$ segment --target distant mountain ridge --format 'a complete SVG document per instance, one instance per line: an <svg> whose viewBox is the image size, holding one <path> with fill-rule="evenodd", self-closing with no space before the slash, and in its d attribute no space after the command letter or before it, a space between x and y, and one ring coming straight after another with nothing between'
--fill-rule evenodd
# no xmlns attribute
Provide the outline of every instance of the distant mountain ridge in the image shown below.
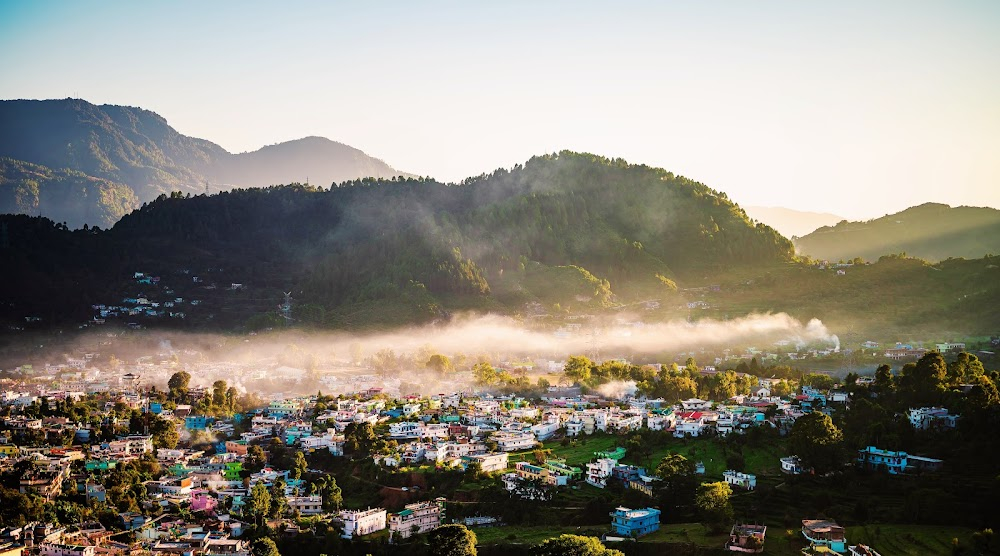
<svg viewBox="0 0 1000 556"><path fill-rule="evenodd" d="M751 218L764 223L775 229L783 235L790 238L803 236L823 226L829 226L845 220L843 217L828 213L804 211L780 207L746 206L744 209Z"/></svg>
<svg viewBox="0 0 1000 556"><path fill-rule="evenodd" d="M949 258L962 258L973 259L1000 252L1000 210L986 207L952 207L945 204L927 203L865 222L841 222L834 226L823 227L794 241L798 253L822 260L844 260L860 257L866 260L875 260L884 255L901 253L931 261L937 261Z"/></svg>
<svg viewBox="0 0 1000 556"><path fill-rule="evenodd" d="M80 189L82 182L62 182L61 186L52 186L47 179L35 179L26 184L23 172L0 175L0 213L40 214L75 228L87 224L109 227L128 211L165 193L176 191L194 194L227 190L236 187L255 187L305 181L323 185L365 177L388 178L405 174L355 148L323 138L311 137L264 147L254 152L234 154L207 140L185 136L173 129L161 115L140 108L108 105L99 106L79 99L58 100L0 100L0 156L9 159L6 169L20 161L43 168L41 173L72 172L104 181L106 187L119 190L123 185L134 193L134 199L118 194L109 205L105 196L87 195ZM37 202L29 211L12 201L18 190L38 190ZM132 205L122 210L121 200L131 201ZM70 200L54 201L64 195Z"/></svg>

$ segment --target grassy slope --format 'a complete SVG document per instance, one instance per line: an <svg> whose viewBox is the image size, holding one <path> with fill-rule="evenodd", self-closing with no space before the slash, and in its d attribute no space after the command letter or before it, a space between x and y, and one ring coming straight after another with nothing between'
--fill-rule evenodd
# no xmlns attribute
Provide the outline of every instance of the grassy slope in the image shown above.
<svg viewBox="0 0 1000 556"><path fill-rule="evenodd" d="M847 540L852 544L863 543L873 547L884 556L950 556L952 552L952 539L957 538L962 546L970 547L973 530L961 527L881 524L846 528ZM609 528L575 527L550 527L488 527L474 528L480 545L530 545L564 534L598 536L609 531ZM668 545L693 545L706 548L717 548L720 554L728 553L722 549L728 538L728 533L712 534L700 523L662 524L660 530L639 539L640 544L663 544L665 553L669 553ZM803 547L807 546L798 529L783 529L779 527L768 527L764 555L781 556L799 556Z"/></svg>
<svg viewBox="0 0 1000 556"><path fill-rule="evenodd" d="M893 259L875 264L848 268L845 275L838 275L831 269L821 270L793 263L769 266L718 277L721 291L704 295L713 308L698 313L700 317L730 318L753 312L786 312L802 320L819 318L844 339L935 337L944 338L988 334L1000 329L1000 314L990 310L1000 299L1000 262L995 259L953 260L934 265L915 259Z"/></svg>

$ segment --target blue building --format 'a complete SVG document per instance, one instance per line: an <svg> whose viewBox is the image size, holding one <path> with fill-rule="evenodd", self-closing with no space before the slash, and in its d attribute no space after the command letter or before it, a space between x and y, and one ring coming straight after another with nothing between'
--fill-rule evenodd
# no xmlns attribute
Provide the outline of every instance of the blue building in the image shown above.
<svg viewBox="0 0 1000 556"><path fill-rule="evenodd" d="M205 430L208 426L214 420L202 415L194 416L195 415L190 415L185 418L185 427L190 430Z"/></svg>
<svg viewBox="0 0 1000 556"><path fill-rule="evenodd" d="M802 535L809 541L811 546L816 547L824 547L835 552L842 553L847 552L847 542L845 537L844 528L840 526L835 522L826 520L802 520Z"/></svg>
<svg viewBox="0 0 1000 556"><path fill-rule="evenodd" d="M157 402L149 402L149 412L158 415L162 413L163 409L162 404Z"/></svg>
<svg viewBox="0 0 1000 556"><path fill-rule="evenodd" d="M877 470L884 470L891 474L899 474L907 472L936 471L942 467L943 461L939 459L915 456L902 451L894 451L884 450L871 446L858 451L857 463L862 467Z"/></svg>
<svg viewBox="0 0 1000 556"><path fill-rule="evenodd" d="M658 530L660 526L660 510L652 508L636 509L631 509L623 507L617 507L614 512L610 514L612 517L612 527L615 533L621 536L628 537L638 537Z"/></svg>

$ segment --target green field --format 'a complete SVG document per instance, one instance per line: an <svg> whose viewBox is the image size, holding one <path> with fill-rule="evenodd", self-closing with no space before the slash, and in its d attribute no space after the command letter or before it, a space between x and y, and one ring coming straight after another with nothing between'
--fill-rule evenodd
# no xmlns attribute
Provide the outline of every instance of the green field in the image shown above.
<svg viewBox="0 0 1000 556"><path fill-rule="evenodd" d="M912 525L883 524L847 528L847 538L850 544L865 543L886 556L952 556L952 539L958 538L960 546L970 547L972 530L967 528ZM474 529L480 545L530 545L564 534L573 534L597 536L609 531L609 528L589 527L494 527ZM682 523L678 524L663 524L660 530L637 540L641 544L690 545L706 548L718 548L720 554L726 553L723 548L728 537L728 533L712 534L700 523ZM806 545L798 529L786 529L769 526L763 554L777 556L800 556L802 548Z"/></svg>
<svg viewBox="0 0 1000 556"><path fill-rule="evenodd" d="M678 453L695 462L701 461L705 464L706 478L720 481L727 466L726 462L727 450L723 440L717 438L677 439L664 434L659 445L653 448L652 453L648 458L638 458L631 454L627 454L622 463L642 466L652 471L663 457L670 453ZM625 441L625 437L597 433L592 436L583 436L573 440L570 445L564 446L557 442L551 442L544 445L543 449L550 450L549 458L565 458L569 465L581 467L594 459L594 452L611 450ZM744 446L740 449L745 461L744 471L763 476L780 474L779 458L785 456L782 440L776 440L765 446ZM534 450L511 453L510 461L534 461Z"/></svg>

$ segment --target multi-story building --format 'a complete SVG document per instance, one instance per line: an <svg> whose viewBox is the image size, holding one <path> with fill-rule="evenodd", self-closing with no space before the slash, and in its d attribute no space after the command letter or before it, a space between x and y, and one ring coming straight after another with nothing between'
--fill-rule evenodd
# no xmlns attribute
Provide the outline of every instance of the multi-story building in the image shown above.
<svg viewBox="0 0 1000 556"><path fill-rule="evenodd" d="M433 501L420 502L406 505L403 511L390 515L388 521L391 538L399 537L404 539L414 534L421 534L432 530L440 526L445 516L445 498L439 498Z"/></svg>
<svg viewBox="0 0 1000 556"><path fill-rule="evenodd" d="M593 462L587 464L587 471L586 482L599 488L604 488L607 484L608 478L612 476L613 470L617 464L616 460L609 458L601 458Z"/></svg>
<svg viewBox="0 0 1000 556"><path fill-rule="evenodd" d="M96 556L96 546L85 546L71 545L48 542L44 542L39 545L39 554L42 556Z"/></svg>
<svg viewBox="0 0 1000 556"><path fill-rule="evenodd" d="M315 515L323 513L323 503L322 496L317 495L311 496L295 496L287 498L288 507L290 511L298 511L300 515Z"/></svg>
<svg viewBox="0 0 1000 556"><path fill-rule="evenodd" d="M340 515L344 525L343 537L349 539L355 536L362 536L382 530L386 528L387 516L386 510L381 508L370 508L365 510L343 510Z"/></svg>
<svg viewBox="0 0 1000 556"><path fill-rule="evenodd" d="M557 472L544 466L536 465L523 461L515 462L515 473L521 478L528 481L538 481L545 485L556 486L565 486L568 480L568 476Z"/></svg>
<svg viewBox="0 0 1000 556"><path fill-rule="evenodd" d="M497 432L492 435L491 439L496 442L499 450L505 452L524 450L533 448L537 445L537 441L533 433L527 432Z"/></svg>
<svg viewBox="0 0 1000 556"><path fill-rule="evenodd" d="M462 457L464 467L467 467L469 463L478 462L482 471L486 473L493 473L505 470L508 466L508 453L503 452L491 453L466 455Z"/></svg>
<svg viewBox="0 0 1000 556"><path fill-rule="evenodd" d="M958 415L950 415L947 409L936 407L925 407L923 408L911 408L908 412L908 417L911 424L916 430L949 429L954 429L957 425Z"/></svg>
<svg viewBox="0 0 1000 556"><path fill-rule="evenodd" d="M636 537L651 533L659 529L660 523L660 510L653 508L635 509L631 509L623 507L618 507L610 514L612 518L612 528L616 534L626 537Z"/></svg>
<svg viewBox="0 0 1000 556"><path fill-rule="evenodd" d="M763 551L766 532L766 526L760 525L741 524L737 523L732 528L729 541L726 544L726 548L730 551L746 553L759 553Z"/></svg>
<svg viewBox="0 0 1000 556"><path fill-rule="evenodd" d="M918 456L914 456L902 451L892 451L879 449L871 445L858 451L857 463L862 467L877 470L884 470L891 474L900 474L906 472L929 471L938 471L943 465L943 460Z"/></svg>
<svg viewBox="0 0 1000 556"><path fill-rule="evenodd" d="M802 527L801 532L806 539L815 546L824 547L839 553L846 552L847 546L844 532L844 528L832 521L822 520L802 520Z"/></svg>

